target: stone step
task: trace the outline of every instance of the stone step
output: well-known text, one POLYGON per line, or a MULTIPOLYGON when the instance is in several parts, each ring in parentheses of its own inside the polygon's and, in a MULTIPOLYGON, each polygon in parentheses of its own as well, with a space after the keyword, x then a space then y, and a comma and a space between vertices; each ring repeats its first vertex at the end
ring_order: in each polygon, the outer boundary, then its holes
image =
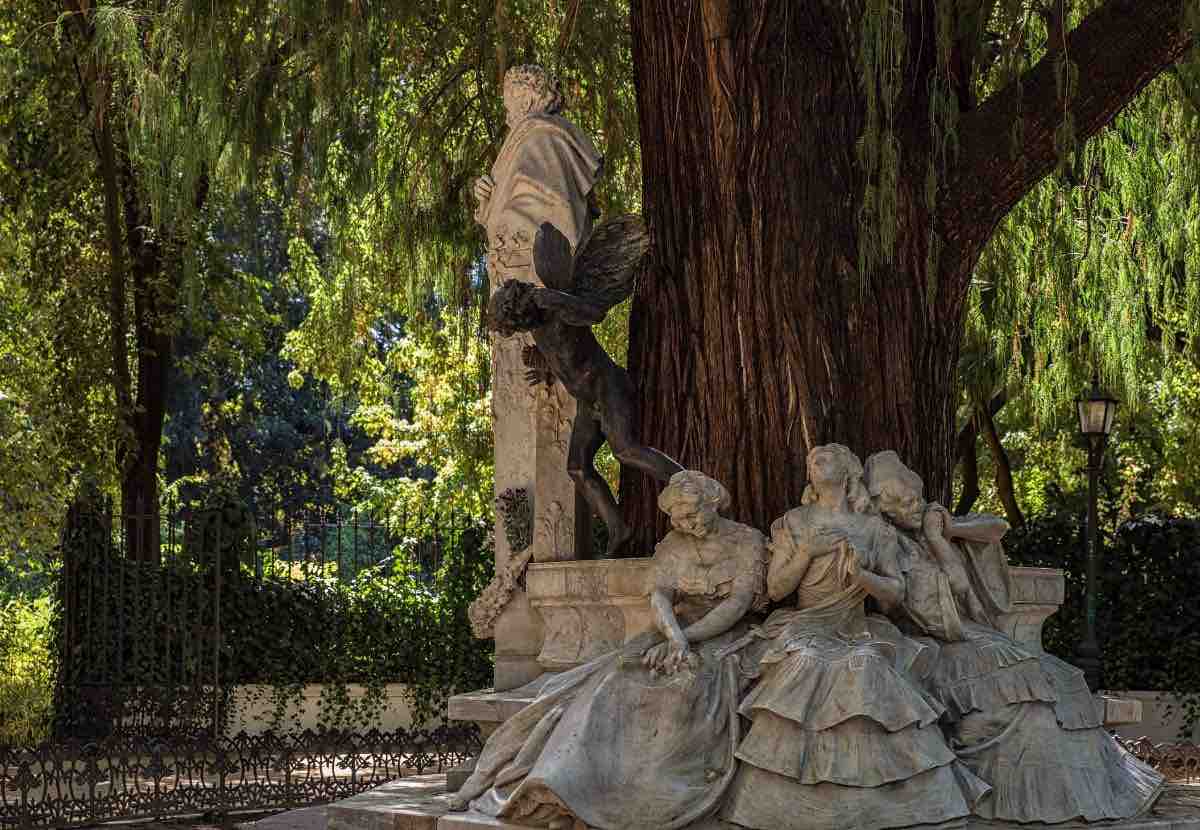
MULTIPOLYGON (((327 830, 529 830, 527 825, 515 824, 473 812, 451 813, 447 808, 446 775, 424 775, 393 781, 367 792, 340 801, 326 807, 327 830)), ((1121 822, 1104 822, 1105 830, 1200 830, 1200 785, 1171 785, 1149 815, 1121 822)), ((969 820, 962 826, 967 830, 997 830, 1024 827, 1010 823, 969 820)), ((1097 827, 1078 821, 1052 826, 1064 830, 1097 827)), ((704 830, 739 830, 736 826, 714 821, 704 830)), ((265 830, 284 830, 285 825, 276 825, 265 830)))

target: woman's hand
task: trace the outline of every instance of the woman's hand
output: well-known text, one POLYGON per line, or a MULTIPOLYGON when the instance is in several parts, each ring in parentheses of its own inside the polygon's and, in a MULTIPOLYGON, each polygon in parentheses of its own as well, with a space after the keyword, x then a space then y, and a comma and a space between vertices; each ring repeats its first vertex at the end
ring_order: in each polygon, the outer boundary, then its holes
POLYGON ((680 641, 670 639, 648 648, 643 657, 643 665, 652 671, 669 675, 675 673, 684 667, 693 665, 696 658, 686 640, 680 641))
POLYGON ((940 537, 948 540, 952 538, 953 517, 945 507, 935 503, 930 503, 924 514, 922 525, 922 531, 926 537, 932 539, 940 537))

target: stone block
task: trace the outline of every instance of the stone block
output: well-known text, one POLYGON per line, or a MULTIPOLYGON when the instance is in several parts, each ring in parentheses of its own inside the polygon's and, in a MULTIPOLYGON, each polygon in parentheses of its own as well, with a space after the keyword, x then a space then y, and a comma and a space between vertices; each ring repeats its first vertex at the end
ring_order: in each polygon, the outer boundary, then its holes
POLYGON ((652 561, 648 558, 628 558, 616 560, 598 560, 531 564, 526 575, 526 588, 530 603, 543 619, 545 635, 538 662, 545 671, 562 671, 572 668, 619 647, 634 637, 652 628, 654 623, 650 608, 648 580, 652 561))
POLYGON ((516 591, 496 621, 495 630, 495 662, 494 687, 499 690, 516 688, 533 680, 543 672, 537 658, 543 647, 544 635, 542 619, 530 603, 525 591, 516 591))
POLYGON ((447 790, 445 775, 427 775, 399 779, 329 805, 326 809, 327 830, 436 830, 438 818, 448 812, 445 795, 447 790))
POLYGON ((998 628, 1013 639, 1037 651, 1042 651, 1042 630, 1045 620, 1057 612, 1065 597, 1065 578, 1061 570, 1054 569, 1023 567, 1012 567, 1011 571, 1012 577, 1012 611, 1000 617, 997 621, 998 628))
POLYGON ((1107 694, 1101 694, 1100 698, 1103 708, 1105 726, 1131 725, 1141 723, 1143 719, 1143 708, 1141 699, 1118 697, 1107 694))
POLYGON ((544 674, 532 682, 514 689, 500 691, 488 689, 452 696, 448 704, 448 718, 455 721, 471 721, 482 725, 502 723, 534 699, 540 691, 543 683, 552 675, 544 674))

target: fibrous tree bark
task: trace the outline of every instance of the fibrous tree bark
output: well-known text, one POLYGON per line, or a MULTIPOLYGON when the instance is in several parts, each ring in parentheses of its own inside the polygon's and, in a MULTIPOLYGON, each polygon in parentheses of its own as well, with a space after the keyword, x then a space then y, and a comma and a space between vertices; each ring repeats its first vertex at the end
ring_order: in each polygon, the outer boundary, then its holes
MULTIPOLYGON (((643 441, 722 481, 733 493, 735 517, 764 528, 802 496, 805 455, 812 446, 836 440, 863 454, 891 447, 924 478, 928 497, 948 501, 956 446, 956 371, 970 276, 986 242, 1008 210, 1058 163, 1056 132, 1067 114, 1080 141, 1098 131, 1157 74, 1178 60, 1192 43, 1183 23, 1183 0, 1111 0, 1092 13, 1016 83, 977 103, 973 83, 982 57, 977 34, 960 25, 947 60, 937 55, 938 3, 901 3, 905 50, 890 124, 896 138, 894 229, 881 262, 860 269, 860 215, 878 178, 869 178, 855 152, 870 110, 858 57, 867 2, 783 3, 766 0, 697 0, 673 4, 632 0, 631 17, 644 175, 644 209, 654 244, 631 317, 630 367, 641 388, 643 441), (946 160, 930 119, 931 91, 937 73, 955 101, 958 150, 946 160), (1067 97, 1058 94, 1063 50, 1079 68, 1080 81, 1067 97), (926 196, 930 166, 938 170, 936 196, 926 196)), ((630 475, 621 484, 632 525, 643 529, 643 547, 662 530, 651 483, 630 475)), ((947 11, 957 19, 986 20, 991 2, 957 0, 947 11)))

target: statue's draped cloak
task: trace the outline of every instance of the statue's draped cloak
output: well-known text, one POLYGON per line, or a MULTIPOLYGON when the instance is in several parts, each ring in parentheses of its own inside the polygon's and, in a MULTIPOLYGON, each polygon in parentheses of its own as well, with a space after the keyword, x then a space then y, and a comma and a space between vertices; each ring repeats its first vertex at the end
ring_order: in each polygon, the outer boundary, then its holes
MULTIPOLYGON (((603 160, 587 135, 572 123, 556 115, 530 115, 510 131, 492 168, 495 185, 490 198, 475 217, 486 227, 490 254, 489 264, 495 287, 503 277, 521 278, 529 274, 533 241, 542 222, 550 222, 566 237, 575 252, 591 231, 592 219, 589 197, 602 170, 603 160)), ((551 286, 562 289, 569 286, 551 286)))

